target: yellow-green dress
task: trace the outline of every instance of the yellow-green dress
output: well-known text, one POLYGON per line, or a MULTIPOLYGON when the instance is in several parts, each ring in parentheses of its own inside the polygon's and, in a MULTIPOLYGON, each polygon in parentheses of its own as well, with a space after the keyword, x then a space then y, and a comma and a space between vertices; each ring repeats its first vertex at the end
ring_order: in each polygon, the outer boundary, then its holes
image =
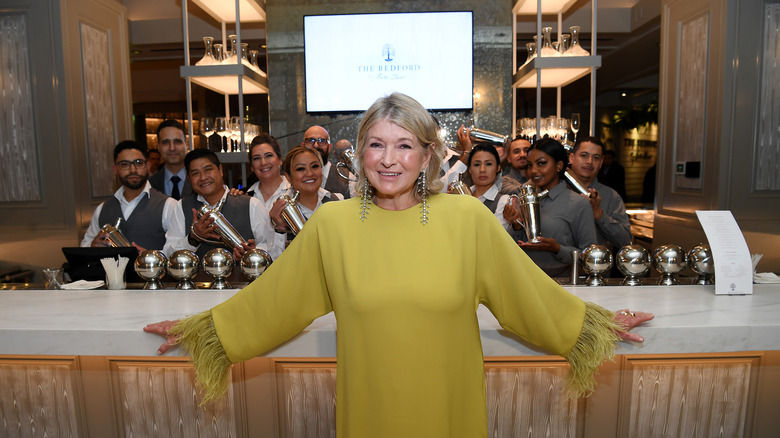
POLYGON ((360 220, 360 198, 325 204, 310 219, 295 240, 258 280, 210 311, 217 337, 231 363, 255 357, 292 337, 318 317, 334 310, 337 323, 337 437, 487 437, 487 422, 483 359, 476 309, 480 303, 486 305, 506 329, 555 354, 566 356, 577 342, 586 318, 586 305, 545 275, 519 248, 489 210, 474 197, 439 194, 429 198, 429 223, 422 225, 419 205, 404 211, 386 211, 371 203, 365 222, 360 220))

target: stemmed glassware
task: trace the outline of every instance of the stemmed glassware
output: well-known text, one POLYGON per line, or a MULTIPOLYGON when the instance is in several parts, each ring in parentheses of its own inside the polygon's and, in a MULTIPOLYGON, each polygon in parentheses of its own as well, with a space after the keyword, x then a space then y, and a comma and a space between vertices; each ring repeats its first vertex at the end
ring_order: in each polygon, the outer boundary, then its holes
POLYGON ((236 116, 232 116, 229 121, 229 125, 230 137, 235 141, 235 145, 231 147, 230 152, 240 152, 241 148, 239 143, 241 136, 241 121, 240 117, 236 116))
POLYGON ((231 134, 228 130, 228 121, 226 117, 217 117, 215 120, 215 132, 221 137, 220 142, 221 140, 221 148, 220 148, 222 152, 227 152, 224 139, 226 137, 231 134))
POLYGON ((581 125, 580 124, 580 114, 578 113, 572 113, 571 118, 571 129, 574 134, 574 140, 576 143, 577 137, 577 133, 580 129, 581 125))
POLYGON ((214 120, 209 117, 205 117, 200 120, 200 133, 206 137, 208 143, 208 138, 214 134, 215 132, 214 120))

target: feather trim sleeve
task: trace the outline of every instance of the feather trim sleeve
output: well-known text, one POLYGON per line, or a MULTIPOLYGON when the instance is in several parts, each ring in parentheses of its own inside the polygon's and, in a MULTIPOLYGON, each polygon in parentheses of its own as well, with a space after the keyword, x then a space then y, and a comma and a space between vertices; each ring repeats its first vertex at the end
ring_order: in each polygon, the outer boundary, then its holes
POLYGON ((566 356, 571 368, 566 378, 567 386, 570 394, 575 397, 587 396, 593 391, 595 384, 595 377, 601 363, 606 359, 614 359, 616 342, 620 340, 617 332, 626 328, 615 322, 613 313, 593 303, 585 302, 585 315, 581 332, 575 344, 566 356))
POLYGON ((196 383, 203 392, 201 405, 222 397, 227 391, 229 383, 229 373, 231 362, 224 350, 217 334, 210 311, 206 311, 183 319, 171 328, 170 334, 179 336, 177 344, 187 352, 195 368, 196 378, 196 383))

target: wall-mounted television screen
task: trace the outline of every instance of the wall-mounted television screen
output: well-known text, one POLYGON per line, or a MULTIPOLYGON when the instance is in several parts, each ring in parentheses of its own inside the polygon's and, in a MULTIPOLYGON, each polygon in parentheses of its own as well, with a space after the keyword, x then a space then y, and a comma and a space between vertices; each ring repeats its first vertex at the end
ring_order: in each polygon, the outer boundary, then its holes
POLYGON ((473 89, 473 12, 423 12, 419 13, 389 13, 304 16, 305 71, 307 112, 343 112, 364 111, 378 98, 396 91, 409 95, 429 109, 471 109, 473 89))

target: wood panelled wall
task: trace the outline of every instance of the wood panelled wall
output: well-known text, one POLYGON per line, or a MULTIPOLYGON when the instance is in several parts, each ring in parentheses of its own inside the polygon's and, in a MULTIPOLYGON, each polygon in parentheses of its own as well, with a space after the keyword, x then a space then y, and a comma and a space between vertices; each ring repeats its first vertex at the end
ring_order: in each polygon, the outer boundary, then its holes
MULTIPOLYGON (((336 371, 334 358, 257 358, 232 367, 232 385, 227 396, 216 403, 200 407, 191 366, 181 358, 134 358, 79 356, 39 357, 0 356, 0 437, 104 437, 233 437, 254 436, 308 438, 335 437, 336 371)), ((593 437, 616 436, 756 437, 777 436, 780 431, 780 396, 776 390, 780 382, 780 351, 683 355, 622 355, 602 367, 596 392, 590 398, 572 399, 566 396, 563 379, 569 367, 559 356, 486 358, 486 382, 489 437, 593 437)))

